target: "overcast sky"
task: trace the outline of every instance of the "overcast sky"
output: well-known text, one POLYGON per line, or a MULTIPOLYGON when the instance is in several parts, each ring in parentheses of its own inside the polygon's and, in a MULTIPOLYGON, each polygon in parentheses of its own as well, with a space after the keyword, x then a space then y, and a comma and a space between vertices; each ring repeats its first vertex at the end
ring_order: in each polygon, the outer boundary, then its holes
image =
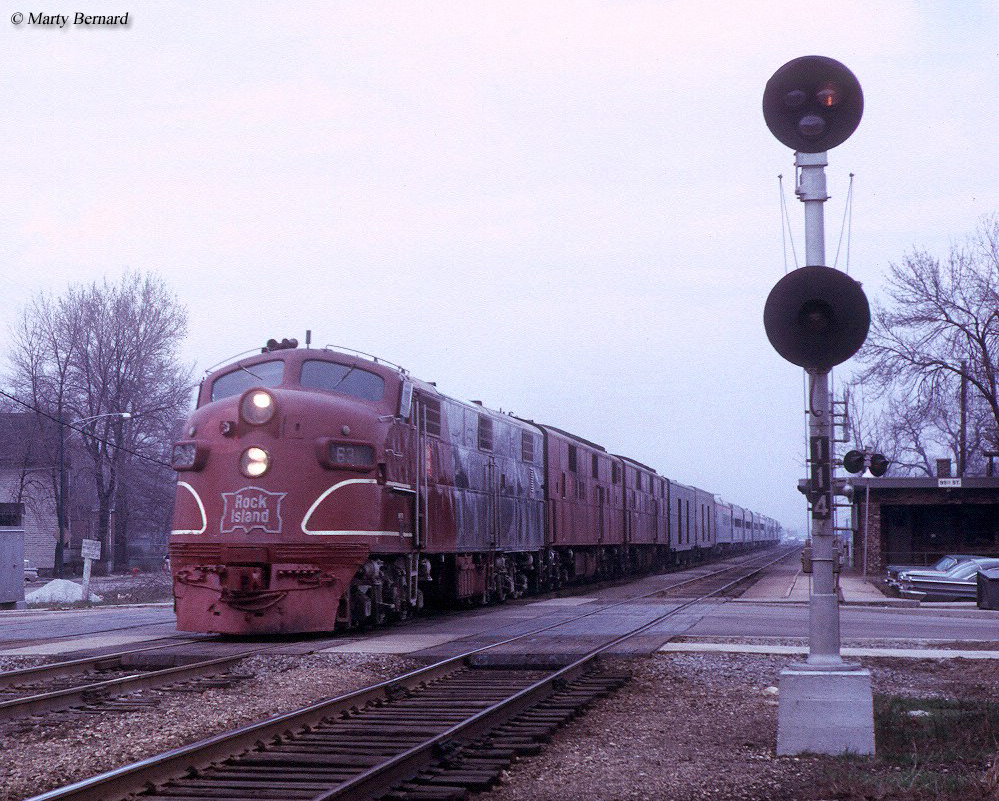
POLYGON ((943 254, 999 206, 999 3, 983 2, 687 2, 481 2, 180 3, 125 0, 72 6, 56 0, 39 9, 8 0, 1 33, 4 86, 0 287, 9 319, 35 294, 136 270, 158 272, 191 311, 185 358, 203 369, 276 336, 349 346, 398 362, 447 393, 555 425, 802 529, 806 505, 794 486, 805 470, 802 371, 777 357, 762 330, 762 304, 785 269, 778 174, 783 182, 799 266, 804 263, 803 212, 794 195, 793 154, 764 127, 762 89, 775 69, 796 56, 818 54, 840 59, 857 75, 865 93, 865 118, 852 138, 828 154, 827 264, 834 265, 851 173, 855 174, 849 270, 875 301, 886 265, 916 246, 943 254), (130 14, 128 27, 104 29, 71 25, 80 9, 89 14, 130 14), (38 10, 72 18, 63 29, 10 21, 38 10))

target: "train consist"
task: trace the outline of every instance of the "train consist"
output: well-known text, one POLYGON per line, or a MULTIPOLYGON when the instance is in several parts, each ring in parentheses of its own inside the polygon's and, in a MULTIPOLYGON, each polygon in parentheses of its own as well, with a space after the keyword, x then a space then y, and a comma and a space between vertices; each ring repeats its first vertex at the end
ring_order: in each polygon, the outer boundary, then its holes
POLYGON ((426 603, 487 602, 555 589, 569 583, 694 562, 725 552, 777 544, 781 531, 776 521, 659 475, 651 468, 565 431, 448 397, 393 364, 329 349, 298 349, 295 341, 271 342, 260 354, 234 362, 206 377, 181 441, 174 444, 172 462, 179 478, 170 553, 179 630, 238 634, 328 631, 407 617, 426 603))

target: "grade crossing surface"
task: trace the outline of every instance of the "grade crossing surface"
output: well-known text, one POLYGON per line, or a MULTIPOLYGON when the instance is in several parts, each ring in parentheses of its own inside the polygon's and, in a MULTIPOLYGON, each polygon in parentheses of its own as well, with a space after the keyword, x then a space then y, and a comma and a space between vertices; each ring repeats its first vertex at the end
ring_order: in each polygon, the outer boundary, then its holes
MULTIPOLYGON (((366 689, 266 721, 37 797, 38 801, 108 801, 131 794, 152 799, 221 798, 237 801, 250 798, 291 799, 379 798, 390 790, 396 798, 458 798, 470 787, 480 788, 494 782, 515 751, 514 742, 530 747, 592 699, 618 686, 626 677, 604 667, 600 660, 629 637, 653 629, 660 621, 696 604, 706 595, 720 595, 763 564, 750 565, 740 564, 732 571, 712 571, 711 587, 690 600, 662 605, 644 621, 600 638, 602 642, 579 658, 563 653, 568 662, 537 676, 538 667, 524 664, 523 653, 503 653, 504 647, 603 614, 611 605, 588 611, 578 607, 575 616, 563 622, 535 621, 535 629, 366 689), (316 730, 323 734, 320 753, 312 751, 316 730), (315 770, 322 764, 336 770, 321 778, 315 770), (281 769, 280 778, 259 772, 281 769), (371 749, 378 760, 368 763, 371 749)), ((640 600, 632 596, 616 604, 620 608, 640 600)), ((663 590, 645 594, 649 599, 663 590)))

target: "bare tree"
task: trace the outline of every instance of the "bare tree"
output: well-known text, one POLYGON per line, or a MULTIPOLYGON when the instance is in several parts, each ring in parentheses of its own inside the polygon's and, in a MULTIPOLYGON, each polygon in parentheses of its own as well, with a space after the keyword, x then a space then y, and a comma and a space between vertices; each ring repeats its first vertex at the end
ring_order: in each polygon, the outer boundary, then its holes
MULTIPOLYGON (((90 462, 97 507, 97 531, 115 570, 127 566, 128 520, 122 474, 141 475, 141 464, 150 464, 153 474, 165 467, 163 436, 183 414, 190 400, 191 368, 180 366, 177 352, 187 329, 187 312, 159 278, 151 274, 126 273, 117 284, 106 280, 86 286, 73 286, 59 299, 39 295, 27 308, 14 338, 15 391, 28 394, 41 415, 59 421, 62 434, 78 433, 90 462), (116 525, 113 538, 111 529, 112 511, 116 500, 122 500, 126 524, 116 525)), ((171 482, 161 470, 158 480, 171 482)), ((64 486, 56 496, 65 497, 64 486)))
POLYGON ((867 366, 854 382, 868 398, 881 398, 880 433, 896 452, 897 464, 911 471, 933 474, 932 463, 936 455, 951 455, 960 466, 981 464, 983 449, 999 447, 999 393, 997 389, 997 358, 999 354, 999 216, 983 218, 976 232, 960 245, 953 246, 946 260, 939 260, 924 250, 914 250, 899 264, 890 264, 887 287, 887 302, 875 305, 869 337, 858 357, 867 366), (962 406, 961 397, 966 388, 967 403, 962 406))
POLYGON ((73 354, 81 347, 82 328, 79 312, 65 301, 41 293, 23 310, 20 323, 13 331, 11 357, 14 368, 14 390, 37 411, 37 423, 40 430, 52 431, 51 422, 57 423, 56 436, 42 437, 36 440, 37 447, 47 451, 53 496, 56 508, 57 522, 54 563, 54 574, 62 577, 67 528, 68 490, 66 475, 65 431, 64 425, 70 394, 70 379, 73 354))

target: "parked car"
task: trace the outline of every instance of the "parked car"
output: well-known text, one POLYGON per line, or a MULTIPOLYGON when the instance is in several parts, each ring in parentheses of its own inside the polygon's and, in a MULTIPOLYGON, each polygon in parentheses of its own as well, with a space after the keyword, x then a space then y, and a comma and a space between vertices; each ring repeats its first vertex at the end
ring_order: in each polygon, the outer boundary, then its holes
POLYGON ((38 572, 37 568, 32 567, 28 559, 23 559, 24 567, 24 581, 34 581, 38 579, 38 572))
POLYGON ((952 554, 940 557, 936 562, 930 565, 888 565, 887 570, 886 585, 895 590, 899 590, 899 576, 902 572, 917 571, 947 572, 959 564, 970 560, 988 558, 980 556, 964 554, 952 554))
POLYGON ((923 601, 977 600, 977 575, 980 570, 999 567, 999 558, 979 558, 963 561, 948 571, 921 571, 913 570, 899 574, 899 585, 901 597, 912 598, 923 601))

